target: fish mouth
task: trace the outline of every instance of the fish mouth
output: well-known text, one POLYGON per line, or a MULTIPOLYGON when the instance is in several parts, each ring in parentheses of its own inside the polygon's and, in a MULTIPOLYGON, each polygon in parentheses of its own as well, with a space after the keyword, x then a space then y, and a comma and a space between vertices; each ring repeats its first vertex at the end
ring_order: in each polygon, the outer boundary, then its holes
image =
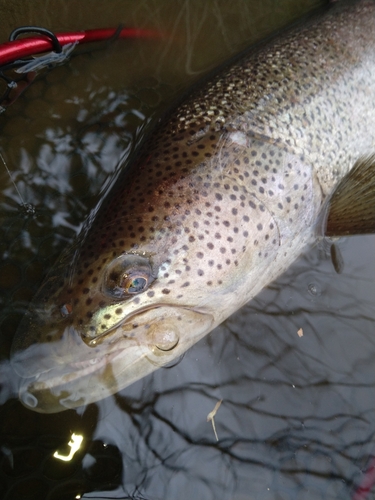
MULTIPOLYGON (((129 315, 110 329, 111 335, 107 342, 103 340, 94 348, 90 347, 82 340, 77 353, 68 342, 54 345, 48 354, 48 345, 42 345, 40 353, 35 345, 32 358, 27 359, 27 352, 21 353, 19 359, 15 359, 15 364, 24 365, 26 360, 31 367, 20 371, 15 368, 22 377, 19 387, 19 397, 22 403, 31 410, 43 413, 53 413, 95 402, 115 393, 177 358, 213 328, 213 315, 185 307, 162 305, 147 307, 129 315), (38 359, 50 355, 49 366, 38 370, 38 359), (133 328, 136 317, 138 325, 133 328)), ((67 331, 68 337, 72 335, 72 331, 67 331)))
MULTIPOLYGON (((96 325, 100 322, 99 314, 104 315, 102 309, 95 314, 92 319, 80 333, 85 342, 90 346, 94 346, 102 342, 109 335, 121 326, 123 331, 131 331, 138 328, 139 321, 133 321, 143 314, 151 310, 155 311, 161 308, 171 308, 178 309, 182 311, 192 311, 199 314, 206 314, 206 312, 197 308, 192 308, 184 306, 179 306, 168 303, 156 303, 141 307, 125 316, 109 327, 98 333, 98 329, 96 325)), ((117 308, 119 304, 116 304, 112 307, 117 308)), ((108 307, 103 311, 107 312, 108 307)))
POLYGON ((24 379, 19 388, 19 397, 21 402, 28 408, 41 413, 54 413, 58 412, 86 404, 91 401, 86 400, 87 398, 72 397, 74 392, 78 392, 78 386, 82 388, 86 383, 88 388, 90 384, 90 377, 94 376, 95 379, 98 373, 103 372, 115 362, 116 358, 120 358, 123 354, 124 348, 122 350, 84 361, 71 362, 63 368, 57 368, 48 370, 35 377, 24 379), (71 389, 75 386, 74 391, 71 389))

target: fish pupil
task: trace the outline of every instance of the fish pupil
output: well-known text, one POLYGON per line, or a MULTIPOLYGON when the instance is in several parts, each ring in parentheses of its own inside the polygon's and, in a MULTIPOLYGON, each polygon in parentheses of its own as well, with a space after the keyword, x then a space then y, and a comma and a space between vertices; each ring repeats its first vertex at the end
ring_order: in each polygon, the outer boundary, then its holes
POLYGON ((128 289, 127 288, 128 293, 138 293, 142 291, 143 291, 147 284, 147 280, 145 278, 141 277, 137 277, 131 279, 128 289))

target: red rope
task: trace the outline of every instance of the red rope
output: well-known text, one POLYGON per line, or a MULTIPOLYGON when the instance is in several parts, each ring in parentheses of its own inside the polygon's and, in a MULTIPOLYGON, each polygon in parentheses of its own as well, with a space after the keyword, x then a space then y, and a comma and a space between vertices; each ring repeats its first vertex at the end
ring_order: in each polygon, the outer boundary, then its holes
MULTIPOLYGON (((53 44, 49 38, 39 35, 8 42, 6 42, 0 45, 0 66, 14 61, 21 58, 54 50, 53 44)), ((104 29, 95 29, 78 32, 62 33, 56 34, 56 36, 62 46, 72 43, 78 42, 80 44, 106 40, 109 39, 117 33, 117 28, 108 28, 104 29)), ((156 31, 152 30, 129 28, 123 28, 117 36, 119 38, 163 38, 162 34, 156 31)))

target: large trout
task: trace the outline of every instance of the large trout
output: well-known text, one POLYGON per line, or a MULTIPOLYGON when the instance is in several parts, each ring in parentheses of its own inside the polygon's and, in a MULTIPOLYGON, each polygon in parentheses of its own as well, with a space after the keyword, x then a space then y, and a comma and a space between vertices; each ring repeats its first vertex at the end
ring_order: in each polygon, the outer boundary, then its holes
POLYGON ((159 124, 124 170, 71 249, 64 253, 45 281, 20 326, 14 342, 12 358, 13 367, 23 379, 20 389, 20 400, 29 408, 42 412, 55 412, 95 401, 114 393, 179 356, 282 273, 317 236, 319 229, 327 227, 330 234, 368 231, 374 224, 374 204, 359 198, 374 194, 373 157, 375 150, 375 1, 363 0, 355 3, 338 3, 326 12, 250 51, 198 88, 159 124), (335 191, 338 200, 331 215, 325 207, 335 191), (340 227, 342 199, 348 225, 340 227), (356 190, 351 202, 347 201, 352 183, 356 190))

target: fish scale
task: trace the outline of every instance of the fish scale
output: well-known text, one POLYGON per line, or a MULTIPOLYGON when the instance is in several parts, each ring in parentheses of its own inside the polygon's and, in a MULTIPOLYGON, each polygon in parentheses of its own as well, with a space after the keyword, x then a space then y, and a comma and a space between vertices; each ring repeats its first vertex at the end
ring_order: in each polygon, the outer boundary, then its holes
POLYGON ((25 382, 20 389, 21 401, 37 411, 52 412, 97 400, 115 392, 177 357, 283 272, 316 237, 316 226, 325 199, 358 158, 375 151, 375 112, 369 101, 375 102, 374 58, 375 40, 367 35, 375 31, 375 2, 365 0, 333 7, 325 16, 312 19, 305 24, 254 49, 197 89, 158 125, 120 176, 104 201, 91 218, 75 246, 67 251, 41 288, 21 325, 15 340, 13 366, 22 377, 35 377, 25 382))

